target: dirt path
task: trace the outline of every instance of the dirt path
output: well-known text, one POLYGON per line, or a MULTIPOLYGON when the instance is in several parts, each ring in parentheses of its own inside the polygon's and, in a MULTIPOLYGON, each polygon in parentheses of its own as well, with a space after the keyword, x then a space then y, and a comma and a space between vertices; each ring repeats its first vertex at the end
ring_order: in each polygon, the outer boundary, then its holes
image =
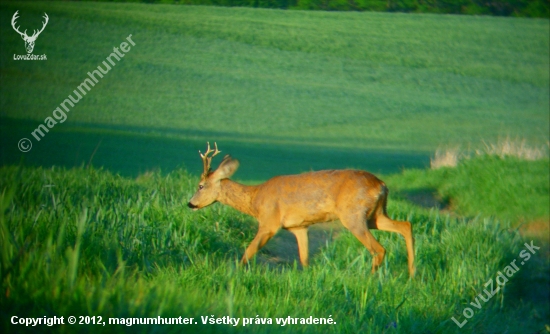
MULTIPOLYGON (((285 230, 280 230, 266 245, 260 252, 260 261, 272 264, 282 264, 299 262, 298 249, 296 239, 293 234, 285 230)), ((328 242, 332 242, 344 229, 339 222, 315 224, 308 229, 309 243, 309 251, 310 259, 314 258, 328 242)))

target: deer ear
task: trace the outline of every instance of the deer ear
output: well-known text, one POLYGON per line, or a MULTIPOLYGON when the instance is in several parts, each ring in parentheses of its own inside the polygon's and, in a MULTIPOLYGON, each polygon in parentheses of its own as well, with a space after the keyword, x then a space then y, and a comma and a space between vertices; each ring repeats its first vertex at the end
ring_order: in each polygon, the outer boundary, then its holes
POLYGON ((233 159, 228 155, 226 155, 223 160, 220 164, 218 168, 214 171, 212 176, 216 179, 220 180, 223 179, 231 177, 236 171, 238 169, 239 165, 239 161, 235 159, 233 159))

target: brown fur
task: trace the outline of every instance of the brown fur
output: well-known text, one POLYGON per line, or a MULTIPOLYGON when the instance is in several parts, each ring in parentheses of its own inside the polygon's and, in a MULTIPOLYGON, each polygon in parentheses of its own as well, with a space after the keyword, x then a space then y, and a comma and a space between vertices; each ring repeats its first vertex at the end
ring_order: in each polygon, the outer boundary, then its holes
POLYGON ((389 218, 386 213, 386 206, 388 191, 386 185, 375 176, 365 171, 353 170, 326 170, 295 175, 277 176, 260 185, 246 186, 228 179, 239 167, 238 161, 226 156, 216 171, 210 173, 209 160, 199 184, 199 189, 190 200, 188 206, 196 210, 218 201, 256 218, 260 224, 257 234, 243 255, 242 263, 246 263, 281 228, 289 230, 296 236, 302 266, 308 266, 308 241, 307 230, 308 226, 317 223, 338 220, 367 248, 374 258, 372 272, 376 271, 383 261, 385 250, 370 233, 368 228, 400 233, 405 239, 408 255, 408 265, 411 278, 414 274, 414 243, 411 224, 405 221, 396 221, 389 218))

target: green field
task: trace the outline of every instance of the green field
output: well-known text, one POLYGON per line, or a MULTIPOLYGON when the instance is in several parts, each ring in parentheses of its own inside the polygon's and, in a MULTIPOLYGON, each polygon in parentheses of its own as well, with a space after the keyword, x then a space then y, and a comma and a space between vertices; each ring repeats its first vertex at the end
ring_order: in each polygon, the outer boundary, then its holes
MULTIPOLYGON (((416 173, 415 184, 407 189, 396 189, 388 208, 393 217, 413 222, 416 240, 417 276, 411 281, 408 276, 405 245, 402 238, 386 232, 373 232, 388 251, 383 267, 374 275, 370 273, 371 256, 351 234, 334 225, 312 229, 312 266, 304 270, 297 263, 297 249, 291 233, 282 231, 261 251, 249 267, 239 267, 238 260, 255 233, 257 223, 251 218, 219 204, 194 213, 184 205, 194 191, 198 178, 179 170, 168 174, 150 173, 135 179, 128 179, 95 169, 50 169, 5 167, 0 169, 1 209, 0 241, 2 257, 2 293, 0 300, 3 332, 26 329, 9 323, 11 317, 96 316, 102 316, 107 326, 87 325, 44 328, 64 332, 179 332, 186 330, 210 332, 291 333, 460 333, 465 332, 500 333, 536 333, 549 325, 548 292, 550 257, 546 229, 531 235, 520 235, 515 220, 524 220, 524 203, 520 201, 507 215, 514 220, 494 218, 482 213, 468 219, 468 213, 477 208, 462 196, 453 196, 454 206, 467 214, 461 217, 416 206, 406 199, 411 193, 444 183, 438 190, 442 196, 446 190, 472 181, 476 184, 502 182, 520 197, 530 197, 529 208, 547 205, 536 217, 548 220, 548 159, 526 163, 515 159, 477 158, 452 169, 416 173), (108 325, 108 318, 158 317, 193 317, 197 324, 186 326, 108 325), (496 276, 515 260, 520 269, 501 290, 485 303, 478 296, 496 276), (270 318, 273 324, 252 324, 248 326, 203 325, 200 316, 270 318), (277 325, 276 318, 301 317, 333 318, 335 325, 277 325), (525 242, 540 247, 524 265, 519 266, 525 242), (473 308, 474 316, 460 329, 451 319, 466 320, 463 309, 473 308), (523 186, 511 186, 517 178, 525 179, 523 186), (515 170, 503 179, 502 171, 515 170), (474 308, 477 296, 481 306, 474 308), (487 168, 494 172, 481 172, 487 168)), ((499 203, 482 196, 474 203, 498 213, 499 203)), ((389 184, 406 184, 412 171, 389 178, 389 184)))
POLYGON ((5 25, 0 36, 2 144, 1 160, 4 164, 25 161, 30 164, 77 166, 88 162, 97 146, 93 163, 131 176, 158 167, 167 172, 182 164, 195 171, 197 150, 207 141, 217 141, 243 161, 239 179, 264 179, 278 173, 294 173, 311 169, 357 167, 379 172, 398 171, 404 167, 425 167, 433 150, 442 145, 475 145, 507 136, 524 138, 534 145, 547 143, 549 123, 549 20, 535 19, 369 13, 338 13, 158 5, 79 2, 1 3, 0 18, 5 25), (69 112, 67 122, 55 126, 39 143, 29 134, 54 110, 131 33, 136 44, 119 63, 69 112), (13 54, 25 54, 23 40, 7 25, 16 9, 20 13, 18 24, 31 30, 41 26, 43 12, 47 12, 51 21, 37 40, 34 54, 47 54, 48 61, 14 61, 13 54), (17 150, 17 142, 24 136, 33 140, 33 150, 23 155, 17 150))
POLYGON ((0 319, 2 332, 78 332, 179 333, 183 332, 318 333, 541 333, 550 329, 550 279, 549 196, 550 20, 446 15, 322 12, 85 2, 0 2, 0 244, 1 264, 0 319), (390 187, 389 215, 412 223, 416 240, 417 276, 409 280, 404 240, 396 234, 372 231, 388 253, 380 271, 370 274, 372 258, 366 249, 337 223, 310 228, 311 267, 303 269, 298 263, 296 241, 289 232, 280 231, 246 268, 237 263, 258 229, 255 220, 219 203, 195 213, 185 206, 197 186, 201 164, 197 150, 204 150, 206 141, 217 141, 221 150, 242 162, 235 178, 247 183, 257 183, 275 175, 333 168, 361 168, 377 173, 390 187), (505 137, 519 138, 542 150, 544 158, 533 161, 473 154, 453 168, 429 169, 430 158, 439 147, 459 147, 470 152, 505 137), (38 142, 32 133, 131 33, 135 45, 67 114, 66 122, 56 124, 38 142), (50 22, 36 41, 34 55, 47 54, 47 61, 14 60, 14 55, 26 54, 23 41, 9 24, 17 9, 22 31, 40 28, 44 11, 50 22), (194 325, 108 325, 108 318, 194 317, 194 325), (485 303, 479 296, 514 260, 519 267, 503 288, 485 303), (65 325, 32 327, 11 324, 12 318, 65 316, 65 325), (277 325, 277 319, 311 317, 335 320, 333 325, 277 325), (67 325, 67 316, 100 316, 107 325, 67 325), (240 325, 202 325, 205 316, 240 318, 240 325), (32 149, 24 154, 17 149, 20 138, 31 138, 32 149), (274 323, 242 325, 243 318, 263 319, 274 323), (530 252, 524 243, 541 247, 530 252))

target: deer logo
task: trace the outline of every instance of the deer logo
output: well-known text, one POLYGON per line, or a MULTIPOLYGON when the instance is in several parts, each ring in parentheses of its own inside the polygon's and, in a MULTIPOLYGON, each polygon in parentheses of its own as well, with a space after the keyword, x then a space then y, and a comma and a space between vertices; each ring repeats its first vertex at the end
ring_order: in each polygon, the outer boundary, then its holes
POLYGON ((26 33, 27 29, 23 32, 19 31, 19 27, 16 27, 16 21, 19 17, 18 16, 18 11, 16 11, 12 18, 12 19, 11 23, 14 30, 21 35, 21 36, 25 42, 25 47, 28 54, 32 54, 35 44, 35 42, 37 38, 44 29, 48 23, 49 19, 48 15, 45 12, 43 17, 45 20, 41 29, 39 30, 34 30, 34 32, 32 36, 28 36, 26 33))

